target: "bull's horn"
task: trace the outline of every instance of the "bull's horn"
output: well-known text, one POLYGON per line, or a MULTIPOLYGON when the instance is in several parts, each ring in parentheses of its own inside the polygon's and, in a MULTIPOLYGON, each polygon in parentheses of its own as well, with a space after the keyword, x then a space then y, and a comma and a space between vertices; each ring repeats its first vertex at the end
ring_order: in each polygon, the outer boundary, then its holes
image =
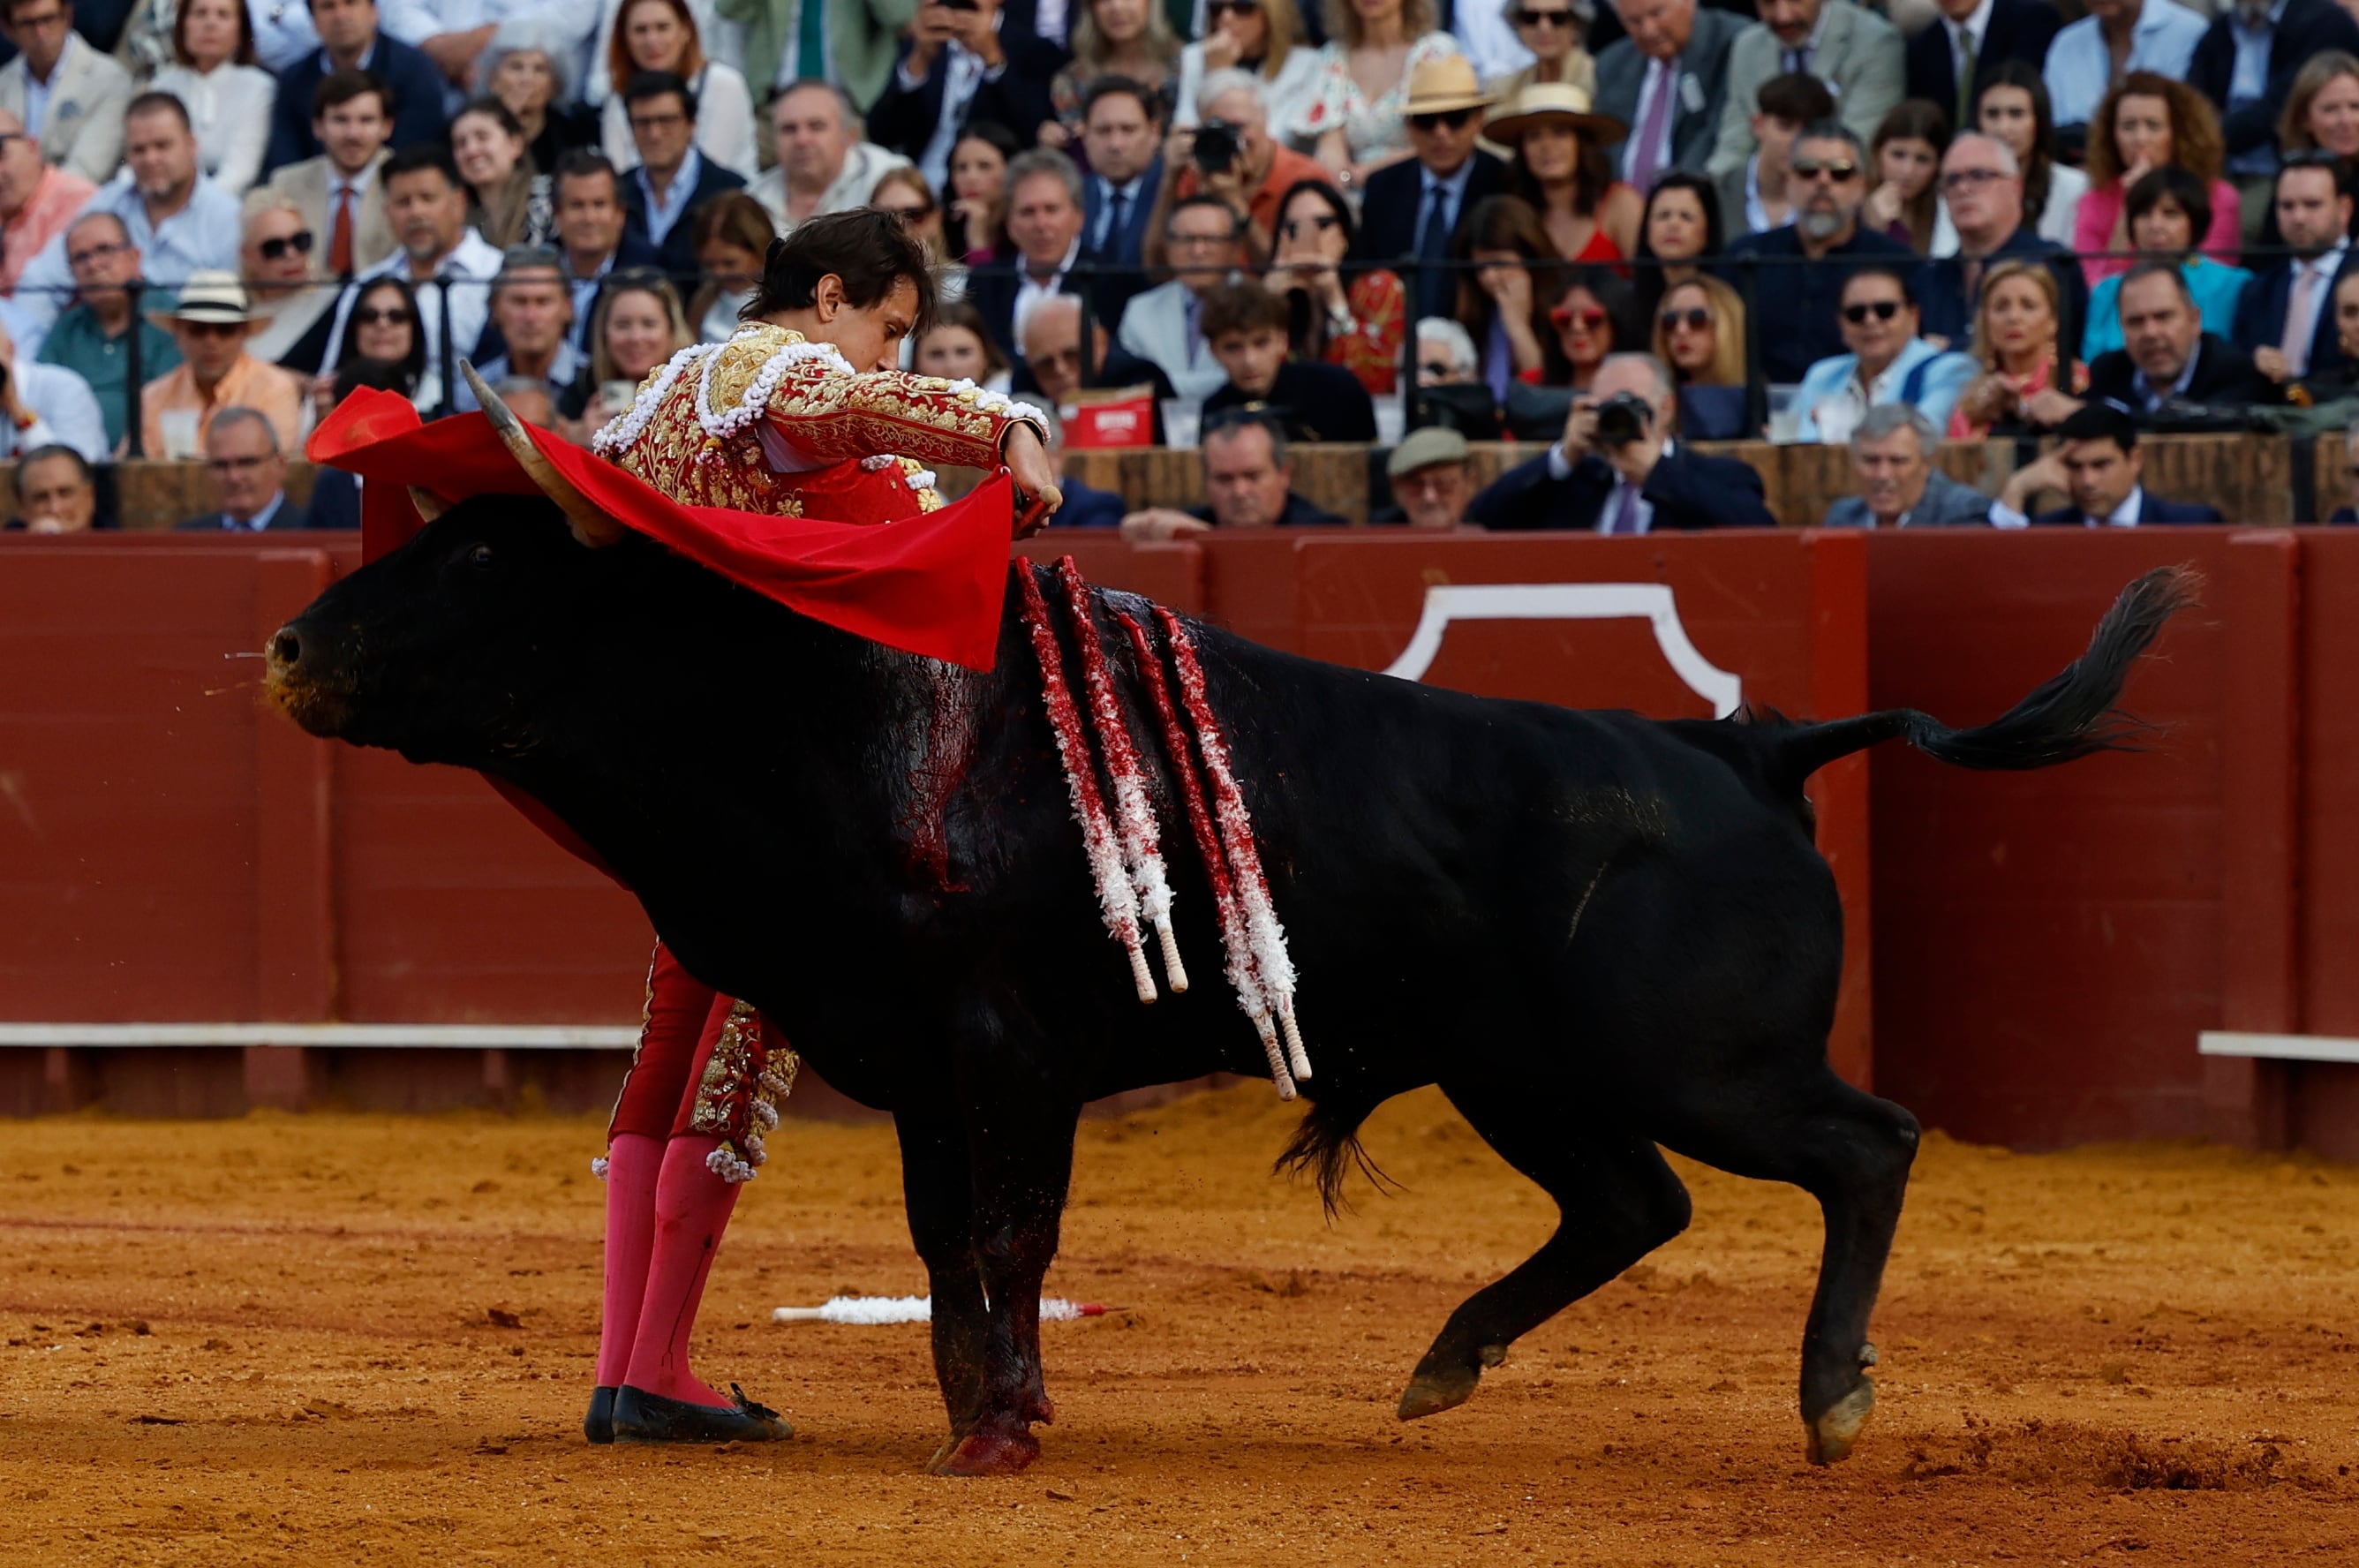
POLYGON ((460 369, 499 436, 537 486, 561 507, 578 541, 588 548, 601 548, 619 542, 627 530, 597 509, 538 449, 519 419, 484 381, 467 359, 461 359, 460 369))
POLYGON ((408 489, 408 495, 422 521, 426 523, 432 523, 447 509, 447 506, 439 495, 420 486, 411 485, 408 489))

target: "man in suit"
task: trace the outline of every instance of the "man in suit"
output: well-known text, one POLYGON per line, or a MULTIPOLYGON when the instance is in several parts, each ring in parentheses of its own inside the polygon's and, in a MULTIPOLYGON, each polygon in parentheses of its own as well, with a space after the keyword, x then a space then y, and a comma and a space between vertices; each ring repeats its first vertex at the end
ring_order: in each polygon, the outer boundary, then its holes
POLYGON ((313 93, 312 135, 321 154, 281 167, 270 177, 269 186, 295 201, 326 245, 324 259, 328 275, 344 278, 377 264, 393 252, 396 241, 386 210, 381 173, 394 121, 391 92, 380 79, 358 70, 339 71, 320 81, 313 93))
POLYGON ((1414 316, 1452 315, 1460 278, 1447 264, 1473 208, 1485 197, 1507 191, 1509 180, 1506 163, 1477 147, 1489 100, 1464 57, 1453 54, 1420 65, 1413 74, 1405 110, 1413 156, 1375 171, 1367 181, 1356 251, 1364 261, 1388 266, 1408 255, 1417 259, 1414 316))
POLYGON ((2201 316, 2180 267, 2169 262, 2146 262, 2125 275, 2117 297, 2125 347, 2099 355, 2090 365, 2089 400, 2110 402, 2142 419, 2158 415, 2176 403, 2226 408, 2275 404, 2283 400, 2279 387, 2256 368, 2251 356, 2225 340, 2202 331, 2201 316))
POLYGON ((1148 224, 1144 259, 1151 269, 1163 264, 1156 241, 1163 232, 1163 206, 1201 192, 1218 197, 1234 211, 1242 223, 1250 260, 1257 264, 1268 259, 1278 227, 1278 208, 1286 191, 1306 178, 1332 181, 1333 177, 1315 159, 1285 146, 1269 125, 1268 83, 1256 72, 1233 68, 1209 72, 1197 91, 1198 127, 1174 133, 1175 166, 1168 169, 1158 194, 1158 212, 1148 224), (1229 128, 1229 152, 1219 157, 1208 133, 1216 121, 1229 128))
POLYGON ((2345 366, 2332 301, 2336 281, 2350 265, 2353 198, 2340 159, 2323 150, 2292 156, 2279 169, 2274 182, 2275 209, 2281 238, 2291 256, 2256 267, 2256 275, 2240 297, 2233 331, 2235 343, 2251 354, 2256 369, 2281 386, 2313 375, 2335 379, 2345 366))
POLYGON ((1794 221, 1785 227, 1736 239, 1728 245, 1731 280, 1742 290, 1748 272, 1742 258, 1760 256, 1765 264, 1750 271, 1755 298, 1760 302, 1758 339, 1761 368, 1771 383, 1799 383, 1812 364, 1844 352, 1839 313, 1842 290, 1851 272, 1862 267, 1899 265, 1912 255, 1907 246, 1858 223, 1868 188, 1866 154, 1854 133, 1839 120, 1825 120, 1805 129, 1794 143, 1789 180, 1799 187, 1794 221))
POLYGON ((2127 414, 2105 404, 2093 402, 2067 419, 2055 431, 2060 441, 2056 451, 2016 472, 1989 512, 1994 526, 2018 528, 2028 525, 2122 528, 2160 524, 2215 524, 2224 521, 2219 510, 2206 504, 2172 502, 2146 491, 2142 483, 2143 452, 2138 450, 2136 426, 2127 414), (2047 491, 2063 491, 2069 497, 2069 506, 2026 517, 2033 497, 2047 491))
POLYGON ((2245 6, 2223 5, 2195 49, 2185 78, 2221 112, 2223 138, 2233 170, 2267 175, 2275 166, 2277 124, 2299 68, 2314 56, 2331 50, 2359 54, 2359 24, 2333 0, 2282 0, 2248 17, 2245 6))
POLYGON ((457 360, 474 354, 488 318, 488 287, 503 267, 504 256, 468 223, 470 195, 446 147, 431 145, 395 152, 383 171, 388 212, 396 230, 399 248, 377 266, 364 272, 340 294, 324 364, 337 361, 352 311, 367 284, 379 276, 399 276, 413 288, 427 361, 413 398, 422 412, 447 411, 446 387, 457 382, 457 360), (433 285, 446 278, 458 286, 446 289, 433 285))
POLYGON ((1159 146, 1157 100, 1152 92, 1130 78, 1103 74, 1093 82, 1083 100, 1082 142, 1090 172, 1084 187, 1082 235, 1085 259, 1099 271, 1093 287, 1095 306, 1111 320, 1119 321, 1123 306, 1147 286, 1142 267, 1149 223, 1166 171, 1159 146))
POLYGON ((756 177, 748 191, 764 204, 781 235, 812 216, 867 206, 880 179, 892 169, 908 167, 908 158, 864 139, 860 112, 840 87, 818 81, 804 81, 781 91, 768 107, 776 164, 756 177))
POLYGON ((601 152, 579 147, 564 155, 557 166, 553 191, 557 237, 572 298, 574 318, 568 337, 575 350, 585 351, 598 298, 612 272, 656 266, 657 253, 644 237, 628 233, 620 177, 601 152))
POLYGON ((995 342, 1012 360, 1022 358, 1023 324, 1038 302, 1059 294, 1086 292, 1089 280, 1073 271, 1081 257, 1083 223, 1082 176, 1070 158, 1055 149, 1034 148, 1011 160, 1006 175, 1006 229, 1018 255, 1009 263, 977 267, 969 274, 968 294, 995 342))
POLYGON ((1281 423, 1289 441, 1374 443, 1377 433, 1372 398, 1354 375, 1341 365, 1288 359, 1288 310, 1286 300, 1254 280, 1221 285, 1205 297, 1201 319, 1203 334, 1227 381, 1203 402, 1203 414, 1208 419, 1224 408, 1264 408, 1281 423))
POLYGON ((1645 192, 1660 174, 1675 168, 1701 174, 1711 161, 1728 102, 1729 61, 1735 37, 1748 26, 1747 19, 1720 9, 1700 9, 1696 0, 1625 0, 1616 9, 1628 36, 1605 48, 1598 57, 1596 112, 1632 127, 1618 154, 1617 171, 1630 183, 1645 192))
MULTIPOLYGON (((1025 356, 1015 366, 1010 387, 1015 395, 1053 408, 1073 403, 1084 382, 1082 340, 1082 301, 1078 296, 1065 295, 1043 300, 1027 317, 1024 336, 1025 356)), ((1159 367, 1113 345, 1103 321, 1092 321, 1090 385, 1115 388, 1147 386, 1158 406, 1153 416, 1153 444, 1164 444, 1159 404, 1177 396, 1159 367)))
POLYGON ((686 81, 670 72, 641 72, 627 84, 624 96, 639 164, 624 183, 625 228, 656 252, 658 264, 686 295, 700 271, 685 217, 715 196, 745 185, 742 176, 704 158, 695 146, 697 98, 686 81))
POLYGON ((71 0, 0 0, 0 28, 20 53, 0 69, 0 108, 16 116, 27 133, 38 138, 45 160, 96 185, 114 176, 123 151, 125 110, 133 95, 133 82, 125 68, 74 32, 74 10, 71 0))
POLYGON ((2062 306, 2059 342, 2067 346, 2079 343, 2087 314, 2088 287, 2077 260, 2063 248, 2040 237, 2025 214, 2020 167, 2010 148, 1988 136, 1971 132, 1955 137, 1943 156, 1940 181, 1960 242, 1957 255, 1924 262, 1917 289, 1924 333, 1961 346, 1972 340, 1983 274, 1992 261, 2008 256, 2043 263, 2055 278, 2062 306))
POLYGON ((1122 496, 1115 492, 1100 489, 1067 474, 1064 465, 1066 455, 1061 419, 1053 407, 1038 409, 1048 427, 1047 449, 1060 475, 1060 488, 1064 500, 1050 520, 1052 528, 1117 528, 1127 509, 1122 496))
POLYGON ((1052 115, 1049 86, 1060 63, 1061 50, 1024 27, 1001 26, 1001 0, 973 0, 973 9, 960 9, 932 0, 919 6, 898 61, 868 114, 870 138, 913 160, 936 191, 947 191, 949 156, 963 128, 975 121, 994 121, 1012 132, 1021 146, 1033 145, 1041 124, 1052 115))
POLYGON ((1981 526, 1989 522, 1991 497, 1948 476, 1933 464, 1941 439, 1935 423, 1915 407, 1890 402, 1872 408, 1851 435, 1850 449, 1861 495, 1833 501, 1825 518, 1826 526, 1872 528, 1981 526))
POLYGON ((1939 0, 1940 16, 1908 40, 1906 51, 1906 95, 1927 99, 1942 107, 1953 125, 1972 125, 1974 84, 2003 60, 2021 60, 2038 71, 2063 18, 2049 0, 1939 0))
POLYGON ((1200 447, 1208 501, 1197 508, 1150 507, 1127 515, 1121 522, 1122 537, 1135 543, 1185 539, 1216 528, 1343 525, 1344 521, 1291 489, 1291 469, 1286 435, 1275 420, 1260 411, 1233 410, 1216 420, 1207 420, 1200 447))
POLYGON ((2170 0, 2090 0, 2087 15, 2063 27, 2050 44, 2043 73, 2060 140, 2080 146, 2115 75, 2143 71, 2186 81, 2195 49, 2206 31, 2208 16, 2170 0))
POLYGON ((441 74, 420 50, 382 31, 376 0, 309 0, 310 16, 321 47, 290 65, 279 78, 264 169, 273 170, 319 156, 323 151, 318 91, 329 78, 345 72, 364 71, 384 85, 387 145, 397 149, 441 140, 447 128, 441 74))
POLYGON ((309 527, 305 510, 285 494, 286 461, 270 419, 255 408, 233 406, 215 412, 205 438, 206 466, 216 491, 218 508, 176 525, 179 530, 222 532, 289 531, 309 527))
POLYGON ((1171 205, 1166 221, 1164 248, 1175 276, 1131 299, 1120 317, 1116 338, 1123 350, 1158 367, 1180 397, 1209 397, 1227 378, 1205 339, 1202 320, 1203 299, 1228 280, 1244 262, 1244 229, 1233 210, 1218 197, 1200 193, 1171 205))
POLYGON ((1726 101, 1708 170, 1717 179, 1743 167, 1755 151, 1754 105, 1762 86, 1776 76, 1807 73, 1825 82, 1837 99, 1839 115, 1866 145, 1885 115, 1902 97, 1904 77, 1903 47, 1900 33, 1882 17, 1845 0, 1760 0, 1761 20, 1739 32, 1730 49, 1726 101))
POLYGON ((1478 495, 1468 508, 1467 520, 1486 528, 1593 530, 1602 534, 1636 535, 1656 530, 1777 526, 1767 508, 1761 476, 1744 462, 1693 453, 1675 441, 1676 392, 1669 369, 1648 354, 1616 354, 1606 358, 1589 391, 1575 398, 1561 438, 1541 456, 1506 473, 1478 495), (1601 432, 1599 408, 1626 393, 1646 406, 1635 435, 1623 440, 1617 422, 1601 432))

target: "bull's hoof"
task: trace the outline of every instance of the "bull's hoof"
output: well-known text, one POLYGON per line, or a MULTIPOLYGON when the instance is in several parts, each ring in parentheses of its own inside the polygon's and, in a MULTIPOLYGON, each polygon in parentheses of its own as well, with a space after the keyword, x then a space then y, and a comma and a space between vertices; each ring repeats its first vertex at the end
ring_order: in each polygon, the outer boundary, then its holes
POLYGON ((1403 1393, 1396 1412, 1402 1421, 1417 1420, 1451 1409, 1466 1401, 1477 1388, 1482 1369, 1501 1365, 1506 1356, 1505 1345, 1486 1345, 1477 1350, 1478 1366, 1469 1367, 1457 1362, 1434 1365, 1435 1357, 1430 1354, 1403 1393))
POLYGON ((1839 1462, 1848 1456, 1873 1408, 1875 1393, 1874 1382, 1864 1378, 1854 1389, 1812 1421, 1806 1423, 1808 1456, 1811 1464, 1824 1465, 1839 1462))
POLYGON ((929 1468, 931 1474, 943 1476, 981 1477, 1016 1475, 1038 1456, 1042 1445, 1027 1432, 993 1433, 976 1432, 961 1438, 946 1455, 938 1456, 929 1468))

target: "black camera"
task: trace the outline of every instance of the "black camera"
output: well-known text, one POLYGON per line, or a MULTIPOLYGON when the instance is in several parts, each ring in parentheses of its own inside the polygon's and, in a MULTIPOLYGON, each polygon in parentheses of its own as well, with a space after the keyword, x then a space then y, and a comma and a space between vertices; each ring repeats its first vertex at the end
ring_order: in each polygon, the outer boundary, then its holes
POLYGON ((1597 441, 1603 445, 1618 449, 1644 440, 1654 416, 1653 408, 1645 398, 1635 393, 1625 391, 1614 395, 1595 406, 1597 441))
POLYGON ((1202 122, 1197 129, 1192 147, 1192 160, 1205 175, 1226 173, 1234 164, 1241 149, 1236 126, 1225 121, 1211 119, 1202 122))

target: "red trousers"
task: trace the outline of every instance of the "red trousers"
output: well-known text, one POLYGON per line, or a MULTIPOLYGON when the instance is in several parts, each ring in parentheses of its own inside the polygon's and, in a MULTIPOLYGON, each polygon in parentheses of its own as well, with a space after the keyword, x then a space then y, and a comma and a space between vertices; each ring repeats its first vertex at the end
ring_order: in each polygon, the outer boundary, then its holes
POLYGON ((637 1134, 659 1140, 689 1132, 696 1106, 696 1091, 736 1004, 695 980, 658 942, 649 972, 645 1024, 610 1124, 609 1135, 637 1134))

